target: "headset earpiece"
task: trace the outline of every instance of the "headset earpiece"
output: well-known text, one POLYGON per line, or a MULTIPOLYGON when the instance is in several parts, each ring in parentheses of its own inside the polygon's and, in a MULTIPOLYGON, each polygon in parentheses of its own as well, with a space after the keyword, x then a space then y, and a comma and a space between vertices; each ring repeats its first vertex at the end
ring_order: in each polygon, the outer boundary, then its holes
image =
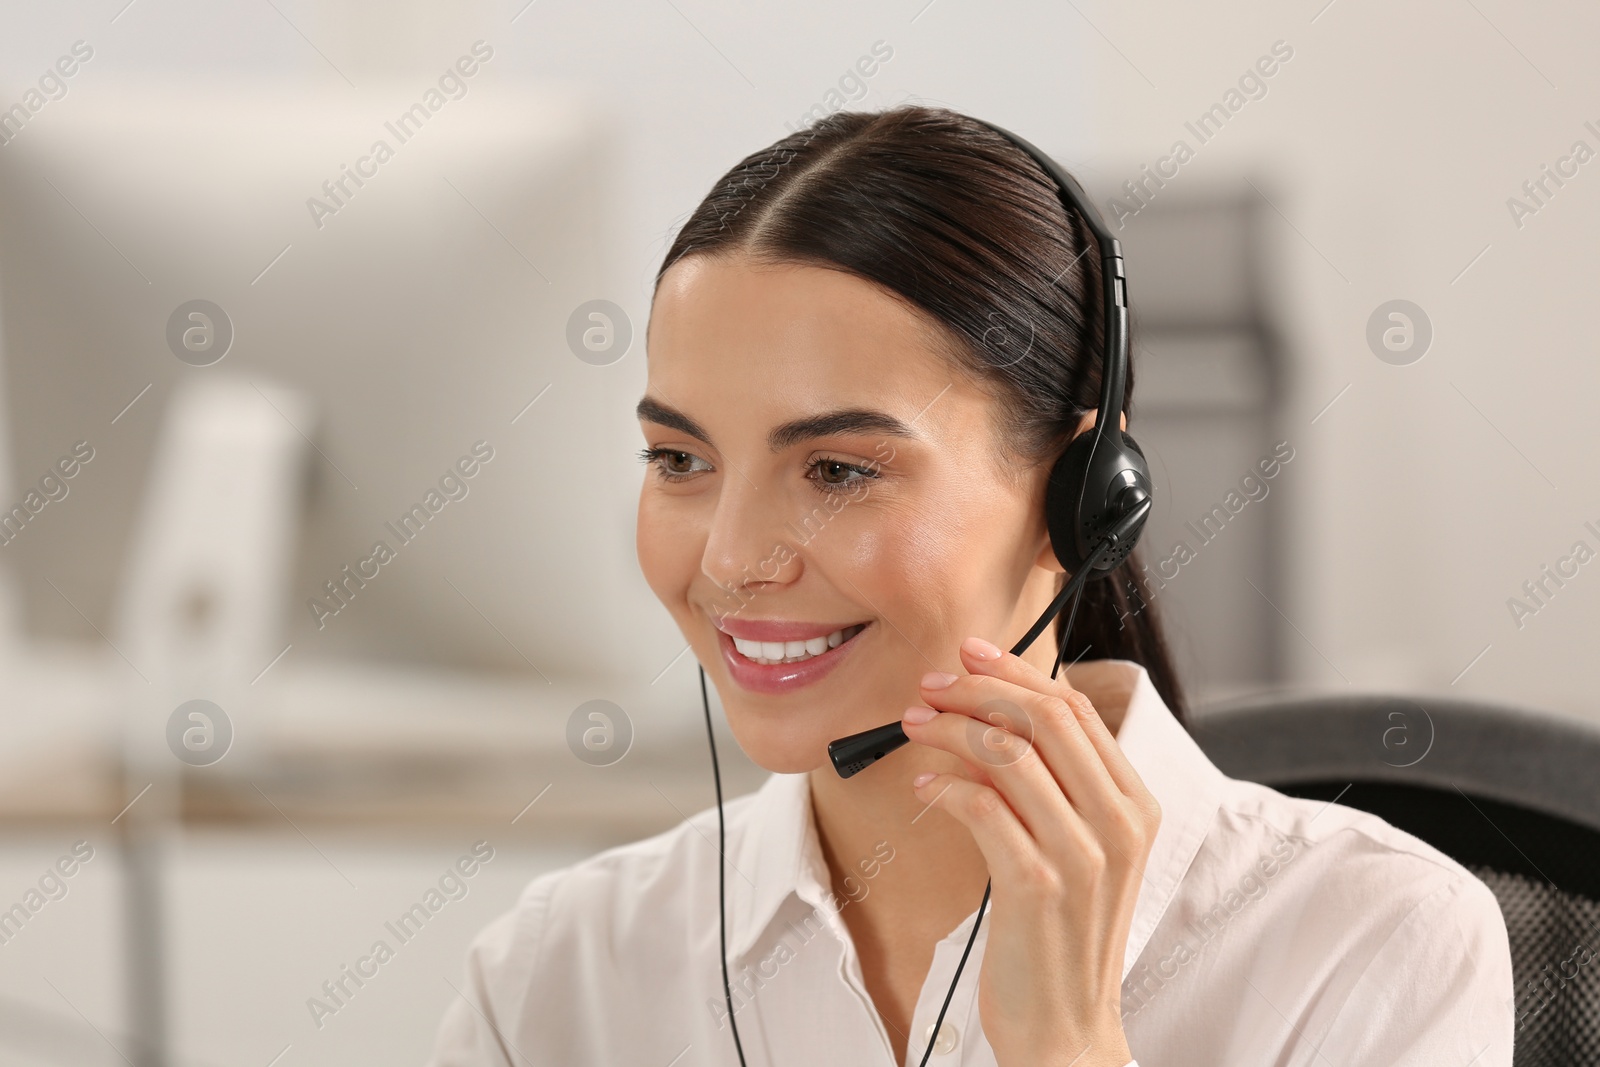
MULTIPOLYGON (((1102 436, 1097 427, 1077 435, 1052 467, 1046 491, 1045 515, 1053 552, 1069 574, 1075 574, 1113 526, 1154 494, 1145 455, 1133 439, 1114 425, 1107 425, 1102 436)), ((1141 519, 1095 566, 1089 580, 1104 576, 1121 565, 1132 551, 1145 522, 1141 519)))
POLYGON ((1093 236, 1101 262, 1103 358, 1097 419, 1105 421, 1073 439, 1051 469, 1045 501, 1046 522, 1055 556, 1068 572, 1075 575, 1091 557, 1096 561, 1084 581, 1103 576, 1119 567, 1132 551, 1148 515, 1154 490, 1143 452, 1120 428, 1129 370, 1129 320, 1126 279, 1120 244, 1077 181, 1052 159, 1024 139, 996 125, 978 120, 1027 153, 1053 182, 1069 219, 1074 213, 1093 236))

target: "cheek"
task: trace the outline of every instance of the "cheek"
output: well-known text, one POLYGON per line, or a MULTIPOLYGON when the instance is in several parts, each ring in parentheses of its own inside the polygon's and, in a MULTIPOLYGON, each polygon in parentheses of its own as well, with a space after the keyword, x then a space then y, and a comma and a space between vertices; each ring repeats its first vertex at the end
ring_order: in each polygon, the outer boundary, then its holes
POLYGON ((683 601, 690 585, 699 569, 699 541, 693 535, 694 525, 686 520, 690 517, 674 507, 672 501, 646 491, 641 493, 636 526, 636 552, 642 573, 657 598, 666 606, 676 612, 683 601))
MULTIPOLYGON (((970 603, 970 578, 976 574, 981 562, 970 558, 974 535, 961 518, 946 511, 939 522, 928 522, 929 511, 918 507, 905 513, 891 512, 878 515, 850 541, 847 560, 842 561, 864 601, 861 606, 886 617, 894 638, 911 642, 916 648, 907 650, 920 659, 923 653, 937 660, 950 631, 962 623, 956 616, 970 603)), ((840 583, 845 596, 854 595, 848 583, 840 583)))

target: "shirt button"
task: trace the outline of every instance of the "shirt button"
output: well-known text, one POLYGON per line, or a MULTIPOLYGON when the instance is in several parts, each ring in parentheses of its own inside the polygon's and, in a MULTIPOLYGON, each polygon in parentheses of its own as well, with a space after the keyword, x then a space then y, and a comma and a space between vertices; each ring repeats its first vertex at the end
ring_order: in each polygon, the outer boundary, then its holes
MULTIPOLYGON (((950 1054, 957 1046, 959 1039, 958 1032, 951 1022, 945 1021, 941 1027, 937 1039, 933 1041, 933 1054, 938 1055, 950 1054)), ((924 1044, 933 1038, 933 1026, 931 1022, 925 1029, 923 1037, 924 1044)))

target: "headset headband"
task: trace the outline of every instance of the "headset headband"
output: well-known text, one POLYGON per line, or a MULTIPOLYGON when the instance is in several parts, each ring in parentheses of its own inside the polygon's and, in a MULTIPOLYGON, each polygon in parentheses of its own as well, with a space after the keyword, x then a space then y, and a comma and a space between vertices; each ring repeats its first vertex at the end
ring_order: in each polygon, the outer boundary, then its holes
POLYGON ((1070 215, 1074 211, 1084 220, 1098 244, 1102 263, 1102 282, 1105 318, 1105 344, 1099 412, 1095 428, 1096 444, 1104 436, 1106 425, 1119 426, 1125 395, 1129 348, 1129 324, 1124 266, 1120 242, 1113 236, 1077 181, 1050 157, 1020 136, 983 119, 973 119, 1011 141, 1029 155, 1054 182, 1063 205, 1070 215))

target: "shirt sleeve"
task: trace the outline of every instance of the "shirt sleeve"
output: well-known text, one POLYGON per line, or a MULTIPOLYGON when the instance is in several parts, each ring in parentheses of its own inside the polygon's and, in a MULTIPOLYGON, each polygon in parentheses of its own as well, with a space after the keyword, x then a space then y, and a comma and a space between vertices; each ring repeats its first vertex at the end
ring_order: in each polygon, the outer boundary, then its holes
POLYGON ((530 1061, 517 1047, 517 1031, 533 980, 551 895, 561 870, 537 878, 523 891, 517 905, 483 928, 468 947, 462 981, 450 983, 453 993, 440 1024, 428 1067, 523 1067, 530 1061))
POLYGON ((1453 879, 1418 902, 1395 927, 1368 964, 1342 1006, 1319 1049, 1310 1049, 1294 1063, 1336 1063, 1349 1067, 1434 1067, 1448 1063, 1464 1067, 1512 1067, 1514 984, 1508 934, 1497 898, 1484 882, 1471 876, 1453 879))

